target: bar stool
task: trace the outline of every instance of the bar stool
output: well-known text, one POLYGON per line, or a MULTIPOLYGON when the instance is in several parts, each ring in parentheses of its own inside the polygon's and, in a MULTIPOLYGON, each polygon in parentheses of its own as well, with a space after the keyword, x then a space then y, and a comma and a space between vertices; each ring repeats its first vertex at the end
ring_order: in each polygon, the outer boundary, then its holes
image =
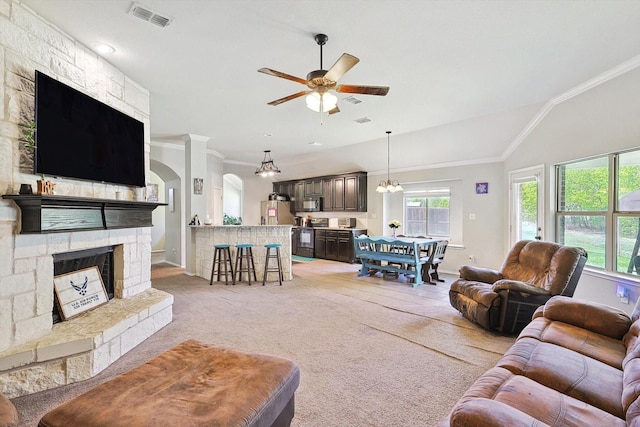
POLYGON ((235 276, 234 276, 230 250, 230 244, 220 244, 214 246, 214 254, 211 277, 210 281, 210 285, 212 285, 215 272, 217 266, 217 281, 220 281, 221 273, 222 273, 221 268, 222 266, 224 270, 224 275, 225 285, 228 285, 228 275, 231 274, 232 284, 235 285, 235 276))
POLYGON ((265 244, 266 254, 264 272, 262 285, 264 286, 266 281, 268 272, 278 272, 280 286, 282 286, 283 275, 282 268, 280 253, 281 244, 265 244), (275 267, 269 268, 269 259, 277 259, 277 268, 275 267), (275 253, 271 253, 271 249, 275 249, 275 253))
POLYGON ((237 281, 242 281, 242 273, 245 272, 247 273, 248 282, 251 286, 251 275, 252 273, 254 278, 253 280, 257 282, 255 267, 252 251, 253 244, 237 244, 236 247, 236 254, 235 265, 234 269, 237 276, 237 281), (243 268, 243 259, 246 263, 246 268, 243 268))

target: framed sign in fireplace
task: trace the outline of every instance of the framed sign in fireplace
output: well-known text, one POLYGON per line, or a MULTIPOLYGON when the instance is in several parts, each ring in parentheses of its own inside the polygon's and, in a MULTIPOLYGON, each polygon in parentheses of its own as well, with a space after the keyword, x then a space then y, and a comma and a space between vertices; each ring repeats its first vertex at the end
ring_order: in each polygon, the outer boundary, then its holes
POLYGON ((166 203, 138 201, 103 199, 56 195, 3 195, 2 198, 13 200, 20 208, 21 212, 22 234, 62 232, 75 231, 125 228, 152 227, 152 211, 159 206, 166 206, 166 203))

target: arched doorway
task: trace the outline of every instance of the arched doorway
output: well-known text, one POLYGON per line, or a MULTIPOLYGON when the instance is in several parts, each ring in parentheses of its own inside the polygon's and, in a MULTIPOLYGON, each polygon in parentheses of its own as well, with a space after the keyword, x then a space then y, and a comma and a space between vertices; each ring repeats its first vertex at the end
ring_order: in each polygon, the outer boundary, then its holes
POLYGON ((243 214, 243 181, 239 176, 229 173, 223 175, 223 213, 226 217, 241 218, 243 214))
POLYGON ((177 173, 166 165, 155 160, 150 160, 150 172, 149 182, 158 185, 158 193, 159 201, 169 204, 154 211, 153 221, 154 225, 151 232, 152 236, 152 250, 156 255, 154 260, 159 260, 162 250, 164 254, 163 262, 182 267, 186 264, 185 257, 185 239, 184 214, 182 191, 182 181, 177 173))

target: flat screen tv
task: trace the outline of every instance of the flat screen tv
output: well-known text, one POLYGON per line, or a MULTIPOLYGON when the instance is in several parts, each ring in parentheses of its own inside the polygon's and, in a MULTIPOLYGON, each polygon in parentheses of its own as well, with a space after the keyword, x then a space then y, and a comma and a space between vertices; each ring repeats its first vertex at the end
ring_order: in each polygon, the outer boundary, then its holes
POLYGON ((36 70, 35 81, 35 110, 36 140, 35 173, 62 177, 141 187, 145 185, 144 132, 144 124, 133 118, 36 70))

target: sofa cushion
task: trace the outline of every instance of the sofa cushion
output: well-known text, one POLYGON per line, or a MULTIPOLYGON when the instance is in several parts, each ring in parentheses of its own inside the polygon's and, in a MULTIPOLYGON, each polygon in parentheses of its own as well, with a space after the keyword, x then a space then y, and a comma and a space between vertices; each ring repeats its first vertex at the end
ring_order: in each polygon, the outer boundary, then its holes
POLYGON ((613 307, 593 302, 580 300, 562 296, 555 296, 546 303, 543 310, 543 314, 545 318, 566 323, 617 339, 622 339, 629 330, 632 322, 628 315, 622 311, 613 307))
POLYGON ((525 240, 516 243, 510 251, 500 271, 505 278, 525 282, 544 289, 552 295, 558 295, 563 292, 580 258, 579 255, 584 254, 584 249, 558 245, 550 242, 532 241, 525 240))
POLYGON ((500 302, 499 294, 492 290, 492 285, 480 282, 457 280, 452 283, 450 290, 463 295, 471 300, 481 304, 486 307, 499 306, 500 302))
POLYGON ((619 427, 627 425, 624 420, 584 402, 558 392, 523 376, 516 375, 506 369, 493 367, 481 376, 464 394, 452 410, 449 421, 451 426, 541 426, 541 422, 551 426, 598 426, 619 427))
POLYGON ((564 347, 600 361, 617 369, 622 369, 622 362, 625 356, 627 350, 624 344, 621 340, 608 337, 576 326, 561 322, 553 321, 543 317, 536 317, 529 324, 519 335, 520 338, 527 337, 564 347))
POLYGON ((625 412, 622 405, 623 375, 622 371, 599 361, 557 345, 539 341, 536 338, 519 338, 498 362, 495 366, 507 369, 517 375, 525 376, 545 386, 599 408, 620 418, 624 418, 625 412))

